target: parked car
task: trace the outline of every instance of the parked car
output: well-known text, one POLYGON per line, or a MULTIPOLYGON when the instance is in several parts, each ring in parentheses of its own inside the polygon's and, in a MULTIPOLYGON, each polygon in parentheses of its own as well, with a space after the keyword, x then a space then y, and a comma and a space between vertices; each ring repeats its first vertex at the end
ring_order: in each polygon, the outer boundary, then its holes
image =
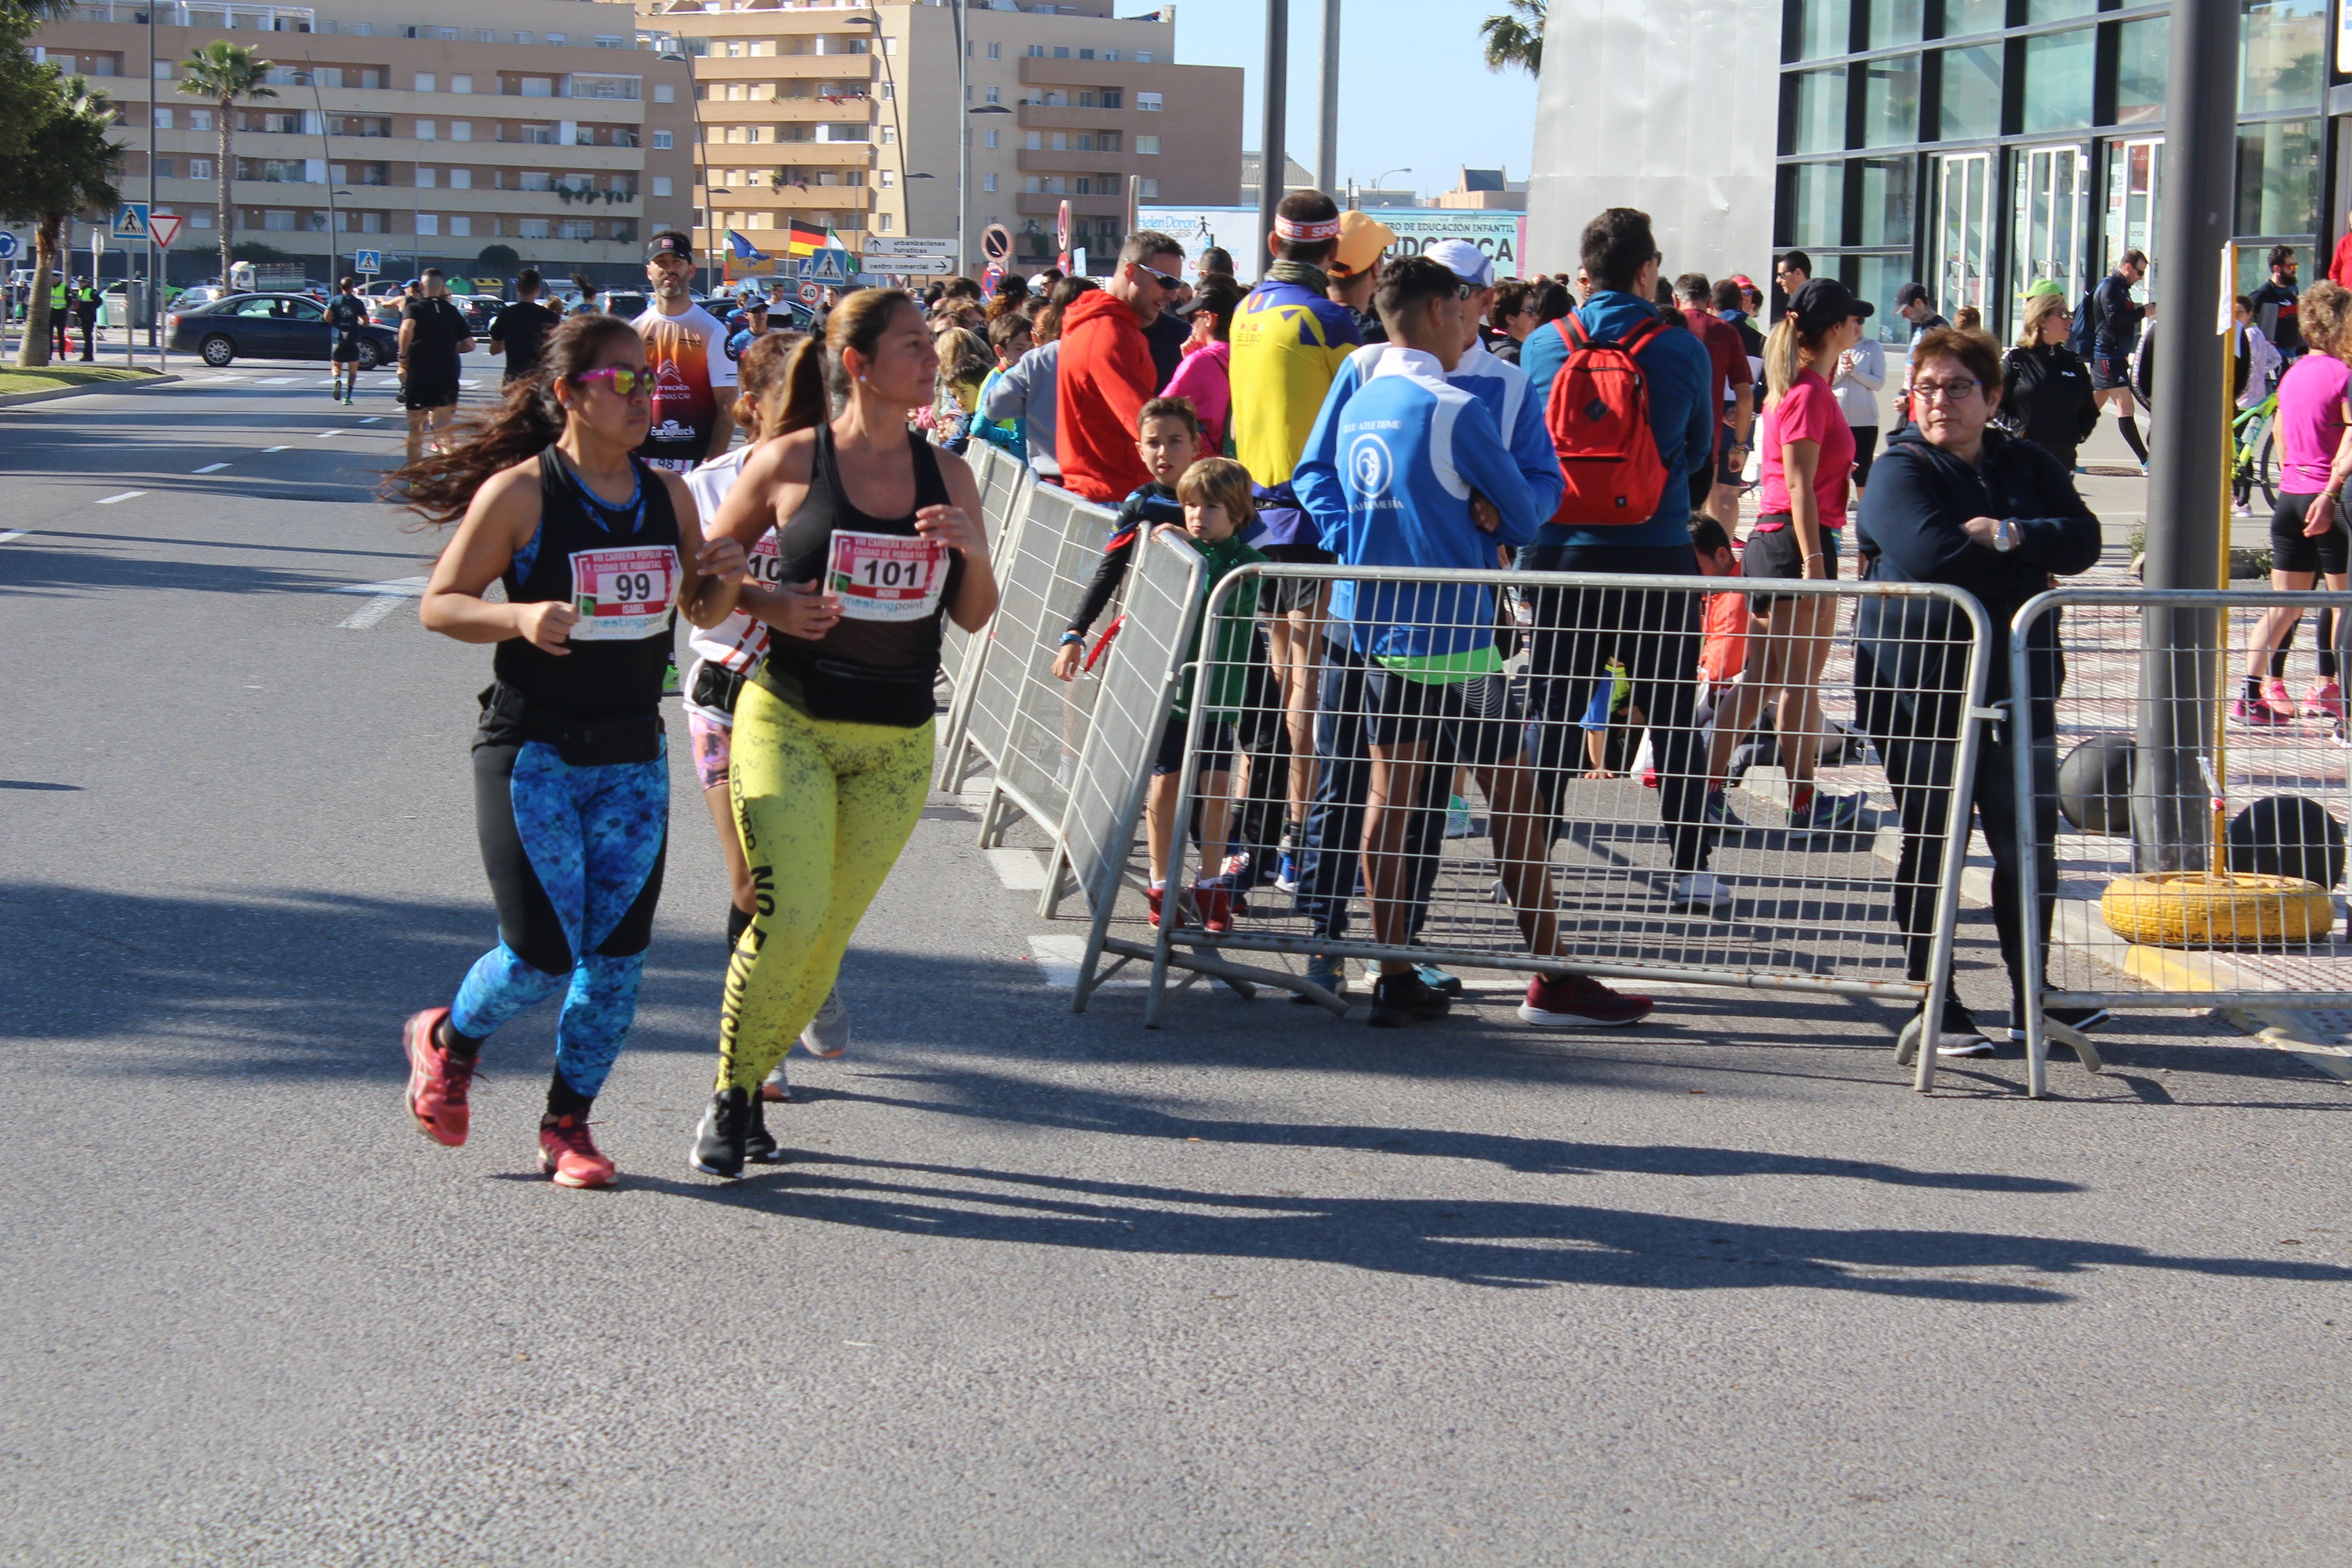
MULTIPOLYGON (((225 367, 238 358, 325 361, 330 356, 331 333, 319 301, 297 293, 235 294, 207 305, 177 308, 166 316, 172 351, 196 353, 210 366, 225 367)), ((392 363, 397 359, 397 332, 372 323, 359 327, 358 363, 363 370, 392 363)))
POLYGON ((619 316, 626 320, 635 320, 650 308, 650 297, 640 289, 608 289, 599 291, 593 300, 593 309, 619 316))
POLYGON ((469 330, 477 338, 486 334, 492 321, 506 302, 498 296, 479 293, 469 295, 452 295, 452 301, 464 314, 469 330))
POLYGON ((227 292, 217 283, 203 283, 183 289, 175 298, 174 302, 185 308, 211 304, 225 297, 227 292))

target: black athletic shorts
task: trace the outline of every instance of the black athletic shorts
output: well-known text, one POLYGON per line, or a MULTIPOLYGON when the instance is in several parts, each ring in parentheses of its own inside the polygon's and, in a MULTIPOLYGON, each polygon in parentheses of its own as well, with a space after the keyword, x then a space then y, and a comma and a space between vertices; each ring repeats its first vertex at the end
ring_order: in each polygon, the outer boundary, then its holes
POLYGON ((331 362, 335 363, 356 363, 359 358, 359 334, 336 331, 331 352, 331 362))
MULTIPOLYGON (((1329 586, 1327 579, 1267 578, 1262 581, 1258 603, 1271 616, 1282 616, 1293 610, 1312 612, 1318 595, 1329 586)), ((1337 555, 1312 545, 1294 544, 1267 545, 1263 552, 1270 563, 1281 564, 1333 564, 1337 555)))
POLYGON ((2347 572, 2347 556, 2352 556, 2352 540, 2340 508, 2329 532, 2315 538, 2304 534, 2305 512, 2315 496, 2280 493, 2271 522, 2273 565, 2274 571, 2342 575, 2347 572))
MULTIPOLYGON (((1761 519, 1741 550, 1741 575, 1750 579, 1802 579, 1802 552, 1798 534, 1787 514, 1770 514, 1761 519), (1762 524, 1776 521, 1780 525, 1768 531, 1762 524)), ((1840 552, 1842 529, 1824 528, 1820 531, 1828 577, 1836 577, 1840 552)), ((1759 616, 1768 615, 1775 602, 1792 595, 1750 593, 1750 611, 1759 616)))
POLYGON ((1878 446, 1880 431, 1878 426, 1853 427, 1852 431, 1855 444, 1855 453, 1852 473, 1853 482, 1858 487, 1865 488, 1878 446))
POLYGON ((2130 390, 2130 370, 2128 354, 2119 353, 2104 355, 2095 353, 2090 360, 2091 381, 2095 392, 2120 388, 2130 390))
MULTIPOLYGON (((1200 774, 1231 771, 1235 738, 1234 726, 1229 722, 1210 722, 1203 727, 1200 752, 1200 774)), ((1183 768, 1185 742, 1190 721, 1188 715, 1171 714, 1163 731, 1152 771, 1154 776, 1180 775, 1183 768)))
POLYGON ((1524 714, 1503 675, 1495 674, 1446 682, 1414 681, 1397 671, 1374 664, 1365 672, 1368 743, 1385 749, 1434 740, 1449 758, 1472 766, 1486 766, 1517 755, 1521 749, 1524 714))

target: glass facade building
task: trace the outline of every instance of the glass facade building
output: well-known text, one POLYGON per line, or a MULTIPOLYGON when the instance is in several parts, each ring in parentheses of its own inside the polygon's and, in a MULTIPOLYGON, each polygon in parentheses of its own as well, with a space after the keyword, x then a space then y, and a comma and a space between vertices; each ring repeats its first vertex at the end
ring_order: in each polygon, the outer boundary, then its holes
MULTIPOLYGON (((2055 277, 2072 302, 2128 247, 2147 250, 2157 267, 2147 291, 2160 296, 2162 257, 2158 244, 2171 6, 2125 0, 1783 0, 1773 237, 1776 250, 1805 248, 1822 274, 1840 276, 1874 304, 1890 340, 1908 331, 1891 312, 1896 288, 1916 277, 1948 317, 1971 304, 2006 342, 2028 286, 2055 277)), ((2342 136, 2328 134, 2330 96, 2346 96, 2330 69, 2331 9, 2323 0, 2242 0, 2234 231, 2241 243, 2240 291, 2263 278, 2263 253, 2273 243, 2296 247, 2305 284, 2323 275, 2342 136)))

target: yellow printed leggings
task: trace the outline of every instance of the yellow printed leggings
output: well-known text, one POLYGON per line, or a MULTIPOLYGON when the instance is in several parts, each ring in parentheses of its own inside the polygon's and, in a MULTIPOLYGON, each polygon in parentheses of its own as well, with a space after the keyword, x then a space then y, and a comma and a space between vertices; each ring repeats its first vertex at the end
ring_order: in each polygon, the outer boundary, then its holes
POLYGON ((730 956, 720 1019, 718 1088, 756 1089, 809 1024, 831 989, 854 931, 908 839, 927 797, 935 736, 932 721, 908 728, 813 719, 755 682, 742 687, 734 718, 730 779, 732 805, 755 891, 756 913, 730 956))

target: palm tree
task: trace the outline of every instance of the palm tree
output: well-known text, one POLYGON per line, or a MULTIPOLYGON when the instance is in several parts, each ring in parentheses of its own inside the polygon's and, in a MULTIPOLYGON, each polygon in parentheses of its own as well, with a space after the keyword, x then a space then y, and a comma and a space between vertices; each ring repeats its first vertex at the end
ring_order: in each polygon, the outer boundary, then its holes
POLYGON ((1548 0, 1507 0, 1510 12, 1488 16, 1478 28, 1485 41, 1484 57, 1489 70, 1499 73, 1515 65, 1531 75, 1539 75, 1548 0))
POLYGON ((231 189, 234 174, 232 134, 236 103, 240 100, 257 101, 278 96, 265 82, 274 62, 259 58, 253 49, 216 39, 194 50, 182 64, 180 92, 215 102, 218 137, 217 182, 217 212, 220 278, 225 288, 231 271, 234 212, 231 189))
POLYGON ((48 363, 51 339, 48 322, 51 288, 63 262, 66 224, 79 212, 116 207, 121 198, 112 181, 124 163, 124 150, 110 139, 115 112, 110 100, 79 77, 64 78, 48 67, 37 103, 17 107, 35 118, 23 156, 0 160, 0 213, 36 223, 35 268, 18 365, 32 369, 48 363))

